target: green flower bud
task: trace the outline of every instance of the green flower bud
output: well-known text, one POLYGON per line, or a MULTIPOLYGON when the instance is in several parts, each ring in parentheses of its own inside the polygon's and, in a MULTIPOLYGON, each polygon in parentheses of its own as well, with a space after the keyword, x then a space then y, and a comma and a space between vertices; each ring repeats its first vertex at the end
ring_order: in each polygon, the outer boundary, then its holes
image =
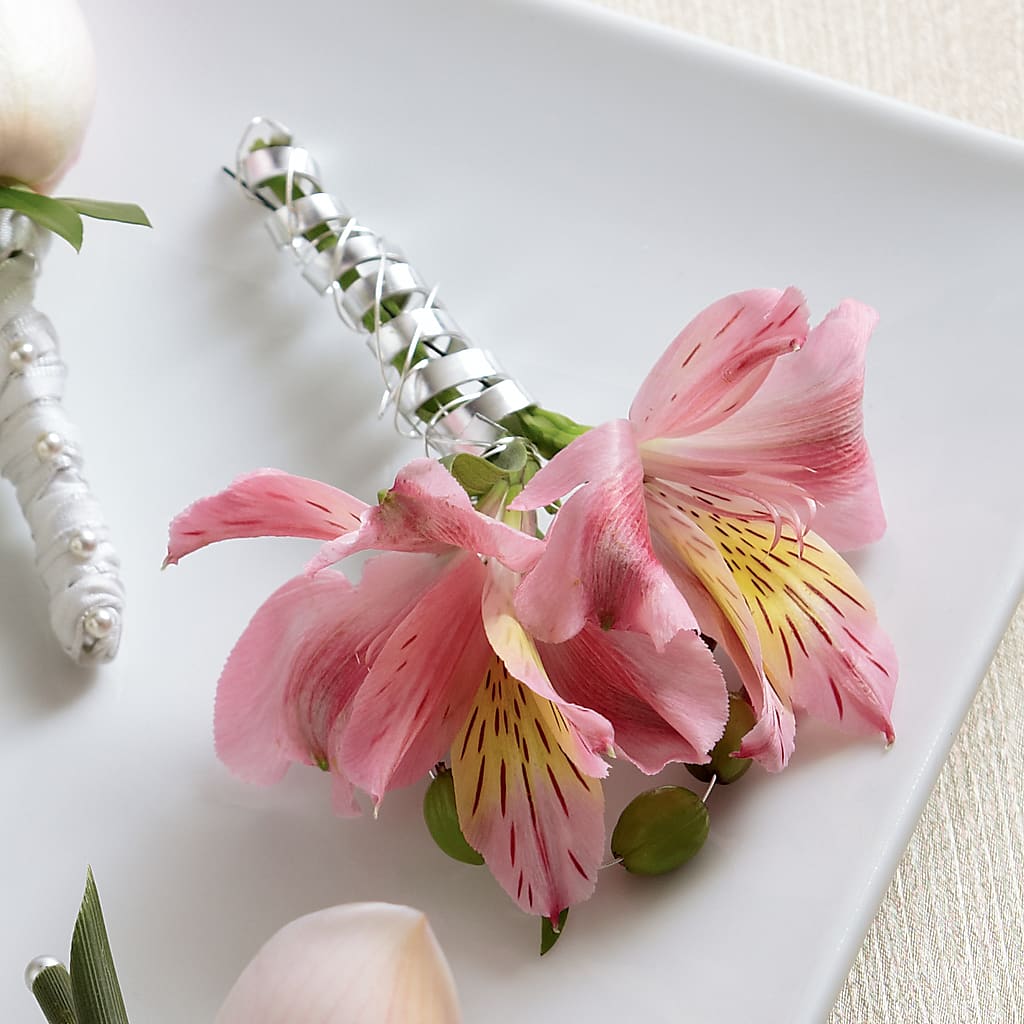
POLYGON ((699 797, 688 789, 672 786, 665 786, 644 792, 635 798, 622 812, 613 832, 611 842, 612 853, 631 874, 658 875, 674 870, 693 857, 704 844, 709 830, 709 817, 706 807, 699 797))
POLYGON ((467 864, 482 865, 485 859, 468 844, 461 830, 458 817, 453 778, 450 770, 445 765, 437 765, 436 775, 428 787, 424 797, 423 810, 424 819, 430 833, 438 847, 451 858, 467 864))
POLYGON ((751 759, 733 757, 732 754, 739 749, 743 736, 752 729, 755 723, 755 717, 752 707, 743 697, 737 694, 729 694, 729 715, 724 734, 712 750, 709 763, 702 765, 686 765, 687 769, 696 778, 709 784, 716 775, 718 784, 727 785, 739 779, 750 767, 751 759))

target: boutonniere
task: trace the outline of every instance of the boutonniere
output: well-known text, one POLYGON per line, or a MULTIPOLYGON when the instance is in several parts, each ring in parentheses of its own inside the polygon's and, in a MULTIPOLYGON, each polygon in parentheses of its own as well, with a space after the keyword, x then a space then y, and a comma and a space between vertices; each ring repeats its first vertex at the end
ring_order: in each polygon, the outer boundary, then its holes
POLYGON ((232 771, 255 784, 273 783, 295 762, 329 772, 337 813, 359 814, 361 791, 376 809, 390 790, 431 780, 425 794, 426 823, 444 851, 466 862, 484 863, 519 908, 542 919, 548 948, 571 907, 593 894, 602 864, 616 860, 637 873, 655 874, 677 867, 698 852, 707 834, 710 787, 736 780, 753 760, 772 773, 786 767, 801 714, 892 741, 890 716, 897 661, 863 586, 837 552, 880 537, 885 524, 862 422, 864 352, 877 318, 870 308, 848 299, 812 327, 805 298, 796 288, 744 291, 718 300, 690 320, 651 369, 626 417, 591 428, 540 405, 462 330, 399 250, 357 220, 323 187, 316 163, 279 124, 260 121, 243 138, 234 175, 269 212, 270 233, 297 258, 305 278, 332 299, 348 327, 365 335, 385 380, 384 408, 435 457, 414 458, 375 501, 276 470, 258 470, 192 505, 171 523, 168 563, 219 540, 291 535, 321 542, 308 564, 265 601, 231 653, 219 682, 215 708, 216 751, 232 771), (618 756, 652 776, 676 762, 710 784, 703 794, 671 784, 643 793, 624 810, 607 846, 602 781, 618 756), (364 550, 376 552, 355 582, 334 568, 364 550), (730 694, 718 658, 732 662, 743 688, 730 694))

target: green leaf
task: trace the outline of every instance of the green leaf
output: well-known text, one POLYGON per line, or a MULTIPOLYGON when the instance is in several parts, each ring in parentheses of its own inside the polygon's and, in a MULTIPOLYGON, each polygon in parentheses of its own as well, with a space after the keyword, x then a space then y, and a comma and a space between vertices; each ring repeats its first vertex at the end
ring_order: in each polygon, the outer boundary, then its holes
POLYGON ((145 212, 137 204, 70 197, 59 197, 57 201, 64 203, 80 214, 91 218, 149 227, 152 226, 145 212))
POLYGON ((117 978, 98 894, 92 872, 90 867, 87 873, 86 888, 72 938, 70 965, 72 991, 79 1024, 129 1024, 117 978))
POLYGON ((83 228, 81 217, 78 212, 65 201, 36 193, 24 188, 0 187, 0 207, 14 210, 27 216, 42 228, 49 230, 68 241, 77 252, 81 249, 83 228))
POLYGON ((529 452, 522 440, 517 438, 508 444, 494 456, 494 463, 506 472, 511 478, 519 478, 526 468, 529 452))
POLYGON ((551 949, 558 940, 564 929, 569 910, 565 908, 560 913, 558 918, 557 929, 553 926, 549 918, 545 917, 541 919, 541 934, 540 955, 543 956, 551 949))
POLYGON ((443 460, 448 470, 470 496, 481 496, 488 493, 494 485, 508 477, 506 472, 486 459, 467 453, 459 453, 452 457, 443 460))
POLYGON ((434 841, 443 852, 455 860, 472 865, 482 865, 485 859, 467 842, 459 824, 452 773, 445 765, 439 764, 436 768, 437 774, 428 787, 424 797, 423 808, 424 819, 434 841))

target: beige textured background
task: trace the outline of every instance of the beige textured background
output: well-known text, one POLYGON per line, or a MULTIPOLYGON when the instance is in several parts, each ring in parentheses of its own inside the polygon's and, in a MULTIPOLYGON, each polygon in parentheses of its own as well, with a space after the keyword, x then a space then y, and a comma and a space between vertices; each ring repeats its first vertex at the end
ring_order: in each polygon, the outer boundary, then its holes
MULTIPOLYGON (((827 1024, 1024 1024, 1024 658, 1024 607, 1022 603, 997 654, 827 1024)), ((593 0, 605 6, 764 55, 1019 138, 1024 140, 1024 0, 593 0)))

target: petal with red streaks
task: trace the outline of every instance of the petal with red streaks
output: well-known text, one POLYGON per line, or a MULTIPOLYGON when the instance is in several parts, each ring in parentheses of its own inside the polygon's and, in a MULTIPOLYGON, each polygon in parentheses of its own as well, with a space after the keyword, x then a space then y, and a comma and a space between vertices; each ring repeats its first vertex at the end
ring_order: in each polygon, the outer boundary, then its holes
POLYGON ((583 704, 607 718, 614 730, 616 747, 646 774, 658 773, 668 762, 705 763, 712 746, 720 739, 728 716, 727 691, 722 673, 704 642, 694 632, 682 631, 659 653, 644 636, 615 630, 605 631, 589 624, 574 637, 560 645, 537 644, 542 663, 560 697, 574 703, 583 704))
POLYGON ((678 463, 671 467, 671 442, 658 459, 658 441, 643 461, 649 473, 686 483, 700 483, 694 472, 718 477, 720 486, 729 487, 731 481, 771 503, 773 492, 784 497, 787 486, 817 506, 812 528, 839 549, 855 548, 878 539, 886 529, 876 478, 864 434, 862 408, 866 346, 877 321, 876 311, 858 302, 846 299, 810 332, 804 348, 796 355, 777 360, 755 396, 726 420, 675 446, 678 463))
POLYGON ((362 638, 344 625, 349 616, 359 604, 351 584, 336 572, 311 580, 302 576, 285 583, 261 606, 234 647, 219 680, 215 708, 215 744, 219 757, 235 774, 252 783, 270 784, 282 778, 290 762, 329 766, 338 777, 336 792, 339 806, 354 811, 350 786, 338 765, 330 762, 328 737, 336 721, 345 714, 367 671, 353 656, 362 638))
POLYGON ((517 614, 534 637, 548 643, 561 642, 578 633, 589 620, 603 627, 634 631, 649 636, 657 649, 663 648, 679 631, 696 629, 695 617, 653 553, 644 502, 643 473, 631 427, 627 420, 611 421, 584 434, 561 452, 532 479, 511 508, 528 508, 546 504, 583 482, 558 512, 548 533, 544 554, 519 587, 516 599, 517 614))
MULTIPOLYGON (((739 584, 715 543, 694 521, 695 513, 676 499, 677 495, 653 483, 648 485, 648 506, 656 552, 693 608, 703 630, 719 641, 736 667, 757 716, 755 727, 744 739, 740 752, 742 756, 755 758, 767 771, 779 771, 786 765, 794 747, 795 721, 787 694, 777 692, 763 668, 758 630, 739 584)), ((742 529, 742 524, 733 524, 736 529, 742 529)))
POLYGON ((457 730, 463 725, 492 654, 481 622, 481 597, 486 568, 476 556, 462 553, 437 559, 442 570, 434 584, 394 628, 373 659, 370 671, 354 700, 351 714, 340 737, 339 760, 350 778, 379 803, 386 791, 423 777, 446 752, 457 730))
POLYGON ((418 459, 408 464, 397 475, 393 488, 383 496, 379 504, 371 508, 358 531, 326 544, 307 567, 307 572, 315 573, 349 555, 362 550, 444 553, 459 549, 495 557, 513 569, 524 570, 532 566, 543 552, 543 542, 476 511, 465 491, 444 467, 432 459, 418 459))
POLYGON ((349 494, 316 480, 291 475, 275 469, 262 469, 239 477, 218 494, 200 499, 174 518, 170 526, 168 549, 165 564, 175 564, 183 557, 209 544, 222 540, 268 536, 285 536, 329 540, 359 528, 361 515, 368 507, 365 503, 349 494))
POLYGON ((690 436, 717 424, 743 406, 763 383, 778 356, 798 350, 808 334, 807 313, 802 294, 793 287, 781 293, 775 290, 754 290, 727 296, 701 312, 684 328, 653 367, 636 395, 629 414, 640 442, 656 438, 690 436))
POLYGON ((538 696, 533 689, 510 675, 502 660, 493 656, 469 715, 452 746, 452 770, 460 824, 468 842, 483 855, 492 874, 524 911, 554 919, 564 908, 587 899, 593 893, 604 848, 603 790, 598 780, 588 775, 582 764, 587 754, 577 732, 553 702, 538 696))

